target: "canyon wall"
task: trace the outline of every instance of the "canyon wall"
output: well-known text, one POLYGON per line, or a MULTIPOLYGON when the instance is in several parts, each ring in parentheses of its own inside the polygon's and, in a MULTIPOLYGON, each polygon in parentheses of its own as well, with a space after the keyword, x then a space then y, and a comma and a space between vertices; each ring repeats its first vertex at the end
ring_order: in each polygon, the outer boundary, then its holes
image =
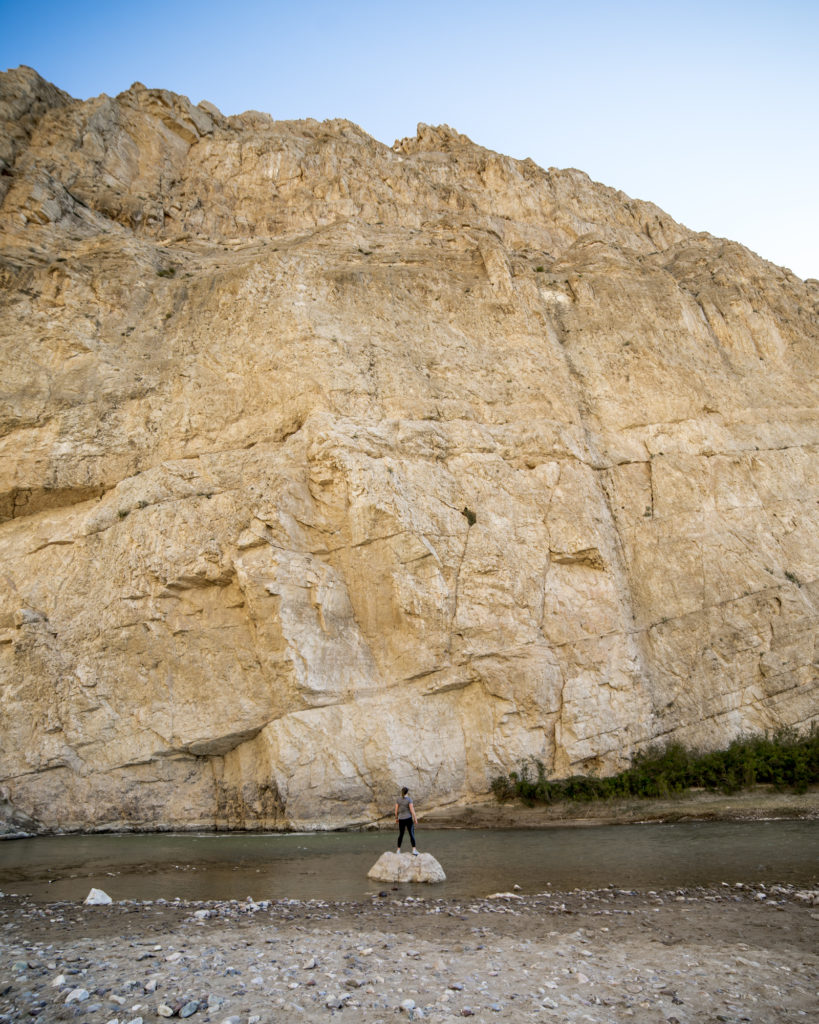
POLYGON ((0 76, 0 810, 7 828, 333 828, 390 815, 397 785, 410 784, 421 808, 457 803, 487 792, 492 776, 535 756, 555 775, 620 769, 640 747, 668 740, 715 747, 742 733, 816 720, 819 577, 819 281, 804 282, 735 243, 688 231, 656 207, 595 183, 579 170, 544 169, 485 150, 444 125, 385 147, 348 122, 278 121, 256 111, 226 118, 215 107, 137 84, 120 96, 77 101, 23 67, 0 76))

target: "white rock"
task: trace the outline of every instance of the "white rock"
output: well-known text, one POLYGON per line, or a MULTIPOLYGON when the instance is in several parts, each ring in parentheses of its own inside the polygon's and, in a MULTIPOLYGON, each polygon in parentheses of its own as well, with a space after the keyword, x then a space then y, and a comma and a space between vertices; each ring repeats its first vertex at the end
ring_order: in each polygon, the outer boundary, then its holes
POLYGON ((446 876, 440 864, 431 854, 421 852, 418 856, 385 852, 367 874, 369 878, 381 881, 404 882, 440 882, 445 880, 446 876))
POLYGON ((108 905, 113 903, 112 898, 102 890, 97 888, 92 888, 84 901, 84 905, 108 905))

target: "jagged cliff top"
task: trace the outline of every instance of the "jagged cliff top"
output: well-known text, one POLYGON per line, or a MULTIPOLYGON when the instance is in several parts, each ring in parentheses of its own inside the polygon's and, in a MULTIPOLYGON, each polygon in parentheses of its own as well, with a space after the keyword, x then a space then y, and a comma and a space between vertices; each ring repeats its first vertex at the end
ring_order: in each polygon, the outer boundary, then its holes
POLYGON ((645 255, 708 236, 687 231, 656 207, 591 181, 581 170, 543 170, 530 160, 519 161, 488 151, 447 126, 418 125, 417 136, 384 147, 349 121, 274 121, 269 115, 253 111, 226 118, 207 101, 194 106, 186 97, 136 84, 113 99, 105 95, 79 102, 45 81, 30 68, 21 67, 0 76, 0 122, 3 126, 1 197, 21 179, 34 174, 43 193, 29 208, 23 195, 12 195, 5 204, 3 226, 9 231, 24 218, 53 224, 71 215, 73 231, 93 234, 118 225, 153 240, 187 232, 216 241, 268 235, 350 219, 417 227, 432 221, 496 232, 504 243, 555 257, 579 241, 598 240, 645 255), (324 195, 316 194, 317 179, 323 182, 324 195), (283 208, 298 203, 298 214, 283 208))

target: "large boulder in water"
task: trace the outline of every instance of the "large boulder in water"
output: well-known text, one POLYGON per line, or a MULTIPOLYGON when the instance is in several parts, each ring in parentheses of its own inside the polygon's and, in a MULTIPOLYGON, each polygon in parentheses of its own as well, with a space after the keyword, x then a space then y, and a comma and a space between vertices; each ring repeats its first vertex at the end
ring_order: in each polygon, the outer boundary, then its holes
POLYGON ((446 876, 439 862, 430 853, 420 853, 416 856, 402 854, 385 851, 368 873, 368 877, 375 880, 391 882, 438 882, 446 880, 446 876))

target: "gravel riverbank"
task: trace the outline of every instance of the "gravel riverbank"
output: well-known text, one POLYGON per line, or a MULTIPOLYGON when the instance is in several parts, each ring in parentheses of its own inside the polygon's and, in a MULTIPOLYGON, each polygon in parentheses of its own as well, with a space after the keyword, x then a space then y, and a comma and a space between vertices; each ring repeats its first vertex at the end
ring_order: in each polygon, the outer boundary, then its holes
POLYGON ((449 1021, 471 1016, 480 1021, 663 1022, 670 1024, 716 1021, 767 1024, 815 1019, 819 981, 819 890, 739 885, 710 889, 640 892, 609 889, 520 896, 517 892, 468 901, 437 898, 433 886, 421 898, 390 887, 366 901, 122 902, 100 907, 65 903, 44 904, 6 894, 0 900, 0 1021, 144 1024, 172 1016, 206 1024, 265 1024, 283 1021, 326 1022, 337 1018, 362 1024, 406 1020, 449 1021))

